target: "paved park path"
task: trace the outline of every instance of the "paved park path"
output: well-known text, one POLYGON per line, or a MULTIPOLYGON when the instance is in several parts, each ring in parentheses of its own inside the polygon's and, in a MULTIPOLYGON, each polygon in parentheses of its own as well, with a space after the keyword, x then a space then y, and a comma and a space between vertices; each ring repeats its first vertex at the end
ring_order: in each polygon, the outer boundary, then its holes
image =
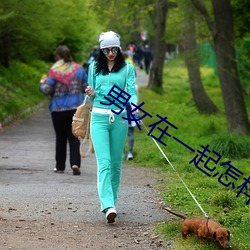
MULTIPOLYGON (((164 240, 159 236, 155 236, 153 232, 154 225, 167 220, 168 216, 159 206, 160 201, 157 189, 155 188, 162 178, 156 170, 139 167, 134 167, 124 162, 122 183, 120 191, 120 198, 117 205, 118 215, 115 225, 108 225, 104 217, 100 212, 99 202, 96 185, 96 162, 94 153, 82 160, 82 176, 73 176, 68 162, 65 174, 57 174, 52 171, 55 165, 54 156, 54 133, 48 109, 45 106, 30 116, 10 126, 0 130, 0 250, 15 249, 51 249, 55 250, 68 249, 72 250, 83 249, 172 249, 172 243, 164 240)), ((142 72, 138 72, 137 79, 139 87, 147 84, 147 76, 142 72)))

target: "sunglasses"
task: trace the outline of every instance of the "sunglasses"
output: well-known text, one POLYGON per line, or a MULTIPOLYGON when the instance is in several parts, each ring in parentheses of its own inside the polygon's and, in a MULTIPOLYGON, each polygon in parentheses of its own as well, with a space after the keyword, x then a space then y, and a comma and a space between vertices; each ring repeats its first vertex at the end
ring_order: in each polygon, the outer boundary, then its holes
POLYGON ((109 55, 109 54, 111 50, 112 54, 117 54, 118 50, 118 47, 114 47, 110 49, 106 48, 102 49, 103 54, 105 55, 109 55))

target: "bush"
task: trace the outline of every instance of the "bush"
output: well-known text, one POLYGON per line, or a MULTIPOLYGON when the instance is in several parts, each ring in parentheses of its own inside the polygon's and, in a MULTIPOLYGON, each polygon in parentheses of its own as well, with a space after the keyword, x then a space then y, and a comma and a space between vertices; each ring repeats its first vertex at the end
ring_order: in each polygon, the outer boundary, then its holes
POLYGON ((213 195, 210 200, 211 205, 214 205, 223 208, 227 208, 232 209, 237 207, 237 203, 235 197, 235 195, 229 192, 220 192, 220 193, 213 195))
POLYGON ((212 139, 210 143, 210 148, 212 149, 219 154, 225 157, 236 159, 243 158, 249 158, 250 156, 249 154, 250 150, 250 142, 249 138, 245 137, 243 137, 231 134, 227 134, 229 135, 219 135, 212 137, 212 139))
POLYGON ((10 65, 9 69, 3 68, 5 67, 0 67, 0 121, 5 122, 7 118, 11 115, 15 117, 19 117, 23 110, 26 110, 27 108, 34 107, 34 105, 39 103, 46 98, 42 95, 38 89, 39 81, 43 73, 47 72, 48 65, 43 62, 36 61, 32 66, 20 62, 14 61, 10 65))

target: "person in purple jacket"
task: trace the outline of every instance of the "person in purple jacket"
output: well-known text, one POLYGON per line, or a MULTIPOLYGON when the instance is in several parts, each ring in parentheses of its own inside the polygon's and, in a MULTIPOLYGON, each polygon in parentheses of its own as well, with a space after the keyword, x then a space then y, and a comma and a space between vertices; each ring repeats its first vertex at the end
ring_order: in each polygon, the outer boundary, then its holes
POLYGON ((71 53, 68 47, 63 45, 57 48, 54 55, 56 60, 53 66, 49 69, 48 76, 42 78, 39 87, 40 90, 43 94, 51 96, 49 107, 51 113, 52 121, 56 137, 56 150, 55 155, 56 165, 53 171, 57 173, 64 173, 66 166, 67 142, 69 142, 70 160, 70 165, 73 171, 73 175, 81 175, 80 169, 81 161, 79 150, 80 141, 72 133, 71 127, 72 125, 72 118, 78 106, 81 105, 84 99, 84 94, 87 83, 87 75, 83 68, 73 60, 71 53))

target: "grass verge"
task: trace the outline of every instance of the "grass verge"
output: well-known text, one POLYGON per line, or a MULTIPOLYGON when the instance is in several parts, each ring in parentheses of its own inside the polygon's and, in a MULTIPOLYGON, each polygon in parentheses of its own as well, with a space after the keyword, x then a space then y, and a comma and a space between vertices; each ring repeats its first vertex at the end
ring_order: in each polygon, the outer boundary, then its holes
POLYGON ((48 65, 42 62, 38 61, 33 62, 28 65, 17 61, 13 61, 8 69, 0 66, 0 122, 5 125, 11 120, 20 118, 24 116, 23 110, 32 111, 36 105, 40 104, 42 100, 49 99, 40 93, 38 89, 38 85, 42 75, 48 70, 48 65))
MULTIPOLYGON (((165 181, 157 187, 161 192, 162 200, 174 210, 181 211, 189 217, 202 217, 203 214, 182 183, 179 178, 183 179, 202 207, 211 218, 218 221, 231 231, 231 245, 233 250, 243 250, 250 249, 250 220, 249 205, 245 205, 249 198, 242 193, 236 198, 238 191, 237 187, 243 183, 244 179, 250 177, 250 137, 228 134, 219 82, 212 69, 203 67, 201 71, 204 87, 212 100, 218 107, 221 113, 214 115, 199 114, 195 107, 189 85, 186 68, 181 60, 173 60, 164 68, 164 88, 162 93, 144 88, 139 89, 140 102, 144 101, 144 110, 153 117, 144 117, 143 121, 149 131, 153 127, 147 127, 160 120, 158 116, 165 117, 170 124, 162 123, 157 126, 163 130, 168 124, 169 128, 165 131, 171 136, 164 135, 161 140, 164 144, 157 142, 172 164, 175 169, 174 171, 170 165, 160 152, 144 127, 140 132, 137 128, 135 134, 134 164, 139 166, 156 167, 160 170, 165 181), (225 171, 229 168, 230 164, 242 173, 235 171, 238 175, 235 180, 231 178, 225 180, 225 171), (200 156, 197 150, 202 152, 206 146, 211 151, 206 153, 207 157, 203 158, 204 162, 196 163, 200 156), (178 141, 183 142, 196 152, 193 152, 178 141), (203 164, 210 158, 205 168, 203 164), (236 184, 233 190, 232 183, 236 184), (207 172, 210 176, 206 175, 203 171, 207 172), (222 155, 220 160, 218 154, 222 155)), ((215 243, 207 243, 202 246, 196 238, 192 237, 187 242, 180 238, 180 228, 181 220, 177 218, 172 222, 168 222, 157 225, 155 231, 167 238, 175 238, 175 249, 220 249, 215 243)), ((151 133, 157 138, 162 134, 156 127, 151 133)), ((250 100, 246 99, 249 114, 250 100)))

